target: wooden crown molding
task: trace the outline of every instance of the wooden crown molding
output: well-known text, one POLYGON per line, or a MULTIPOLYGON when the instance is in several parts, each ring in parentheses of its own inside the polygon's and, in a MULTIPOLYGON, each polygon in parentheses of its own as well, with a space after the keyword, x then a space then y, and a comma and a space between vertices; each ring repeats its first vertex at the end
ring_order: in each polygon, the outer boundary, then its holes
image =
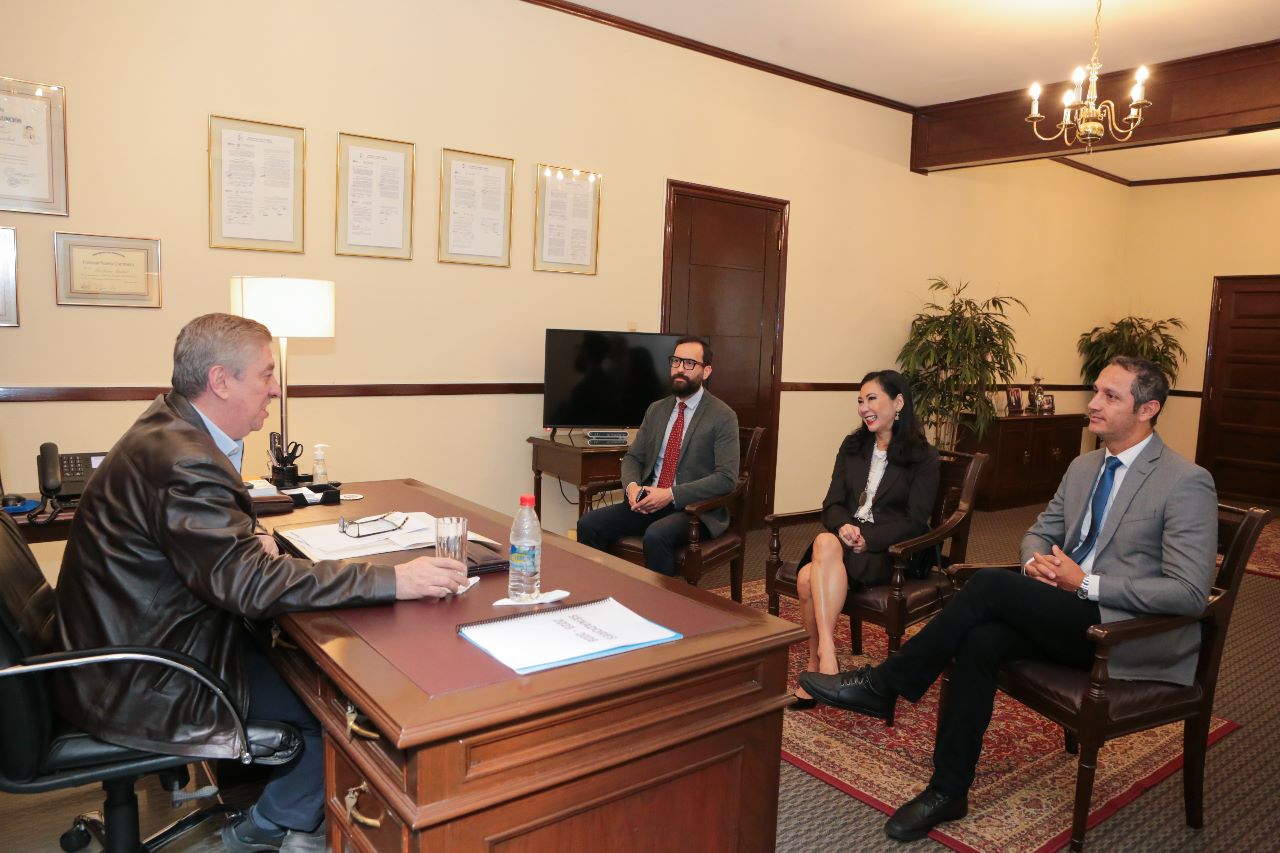
POLYGON ((1240 172, 1153 179, 1131 180, 1062 156, 1052 158, 1053 161, 1122 185, 1126 187, 1142 187, 1172 184, 1227 180, 1280 175, 1280 169, 1271 169, 1240 172))
POLYGON ((558 11, 649 38, 788 79, 903 112, 913 113, 915 108, 910 105, 821 78, 688 38, 627 19, 563 0, 522 0, 530 4, 558 11))
MULTIPOLYGON (((1280 127, 1280 40, 1152 65, 1146 89, 1153 106, 1145 110, 1143 123, 1130 144, 1106 143, 1093 146, 1097 150, 1142 146, 1280 127)), ((1024 120, 1030 105, 1025 89, 918 108, 913 119, 911 169, 921 172, 1042 158, 1055 158, 1071 151, 1059 142, 1040 142, 1024 120)), ((1099 77, 1100 95, 1118 100, 1123 109, 1135 70, 1121 69, 1099 77)), ((1053 100, 1068 84, 1064 81, 1045 86, 1046 123, 1052 123, 1053 100)))

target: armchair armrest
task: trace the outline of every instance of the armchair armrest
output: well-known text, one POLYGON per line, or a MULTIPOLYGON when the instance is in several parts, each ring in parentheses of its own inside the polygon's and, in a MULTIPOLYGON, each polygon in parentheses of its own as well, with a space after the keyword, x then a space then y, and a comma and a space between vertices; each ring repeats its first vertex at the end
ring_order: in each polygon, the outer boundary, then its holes
POLYGON ((1213 608, 1213 603, 1202 613, 1194 616, 1146 616, 1115 622, 1093 625, 1087 631, 1088 638, 1098 646, 1108 648, 1130 641, 1163 633, 1200 622, 1208 616, 1213 608))
POLYGON ((608 481, 603 481, 591 482, 584 485, 581 490, 581 495, 585 498, 594 498, 594 496, 601 493, 613 491, 621 489, 623 485, 620 480, 612 480, 608 481))
POLYGON ((782 527, 794 526, 799 524, 821 522, 822 510, 818 509, 785 513, 773 513, 765 516, 764 520, 770 531, 766 564, 766 571, 767 577, 772 578, 778 567, 782 565, 780 531, 782 527))
POLYGON ((184 673, 197 680, 214 694, 215 699, 231 713, 236 733, 239 737, 242 748, 238 760, 245 765, 253 762, 244 721, 230 697, 228 685, 215 673, 199 660, 184 654, 150 647, 120 646, 51 653, 32 656, 19 663, 0 669, 0 677, 29 674, 98 664, 131 661, 158 664, 184 673))
POLYGON ((942 524, 922 535, 891 545, 887 551, 894 563, 905 566, 907 558, 927 548, 940 544, 950 537, 951 533, 963 522, 966 513, 957 511, 952 513, 942 524))
POLYGON ((735 499, 743 492, 744 482, 740 480, 731 492, 696 503, 686 505, 683 510, 694 516, 696 520, 700 520, 701 516, 715 509, 727 506, 731 501, 735 499))
POLYGON ((958 589, 978 571, 989 568, 1019 572, 1023 569, 1021 564, 978 564, 962 563, 947 567, 944 571, 958 589))

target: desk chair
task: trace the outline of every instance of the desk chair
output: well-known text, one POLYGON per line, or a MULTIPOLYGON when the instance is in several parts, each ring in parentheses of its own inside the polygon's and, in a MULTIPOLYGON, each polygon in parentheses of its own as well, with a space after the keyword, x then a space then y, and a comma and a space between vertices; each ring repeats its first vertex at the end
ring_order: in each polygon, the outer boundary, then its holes
MULTIPOLYGON (((1083 850, 1099 748, 1108 740, 1182 720, 1184 724, 1184 805, 1187 825, 1197 829, 1203 827, 1203 782, 1209 730, 1219 668, 1234 604, 1247 563, 1271 513, 1255 507, 1248 510, 1219 504, 1218 552, 1221 558, 1206 609, 1197 616, 1148 616, 1091 626, 1086 633, 1096 647, 1092 671, 1078 670, 1039 660, 1012 661, 1000 670, 998 689, 1064 728, 1066 751, 1079 755, 1070 850, 1083 850), (1188 686, 1152 681, 1111 681, 1107 672, 1110 649, 1122 643, 1198 623, 1201 630, 1201 645, 1194 683, 1188 686)), ((1021 572, 1021 565, 956 565, 947 571, 959 587, 980 568, 998 568, 1021 572)), ((944 677, 939 710, 946 700, 947 681, 944 677)))
MULTIPOLYGON (((868 622, 885 627, 890 654, 897 650, 907 629, 937 613, 953 593, 951 582, 942 571, 944 567, 964 561, 978 479, 987 455, 940 451, 940 480, 927 534, 890 546, 889 552, 894 566, 889 583, 849 591, 842 613, 850 620, 852 652, 859 655, 862 651, 862 622, 868 622), (922 577, 915 576, 908 570, 919 555, 932 556, 930 570, 922 577)), ((779 529, 785 526, 820 522, 822 509, 808 511, 776 514, 765 517, 770 529, 769 551, 765 571, 769 614, 778 615, 781 595, 798 599, 797 582, 798 563, 782 561, 779 529)))
MULTIPOLYGON (((731 598, 741 603, 747 530, 749 526, 751 475, 765 432, 765 427, 739 428, 740 450, 739 476, 736 487, 727 494, 683 507, 690 516, 688 545, 677 552, 676 559, 677 568, 689 584, 695 586, 706 571, 726 563, 730 566, 731 598), (730 525, 721 535, 703 542, 700 526, 702 516, 726 505, 731 511, 730 525)), ((610 550, 612 554, 640 566, 644 566, 643 538, 638 536, 620 538, 610 550)), ((596 494, 620 489, 624 485, 617 480, 591 485, 583 495, 585 501, 596 494)))
POLYGON ((9 793, 36 793, 100 782, 106 794, 103 812, 79 816, 60 840, 62 850, 73 851, 86 847, 94 835, 109 853, 157 849, 211 816, 234 811, 222 804, 194 812, 144 842, 140 841, 138 809, 134 786, 139 777, 155 773, 172 793, 175 807, 185 800, 215 796, 218 790, 211 786, 189 794, 181 790, 187 783, 190 757, 145 752, 106 743, 72 727, 57 717, 44 672, 123 661, 147 662, 177 670, 208 687, 212 700, 223 704, 234 714, 237 731, 249 748, 238 757, 242 763, 285 764, 301 749, 301 738, 293 728, 280 723, 243 721, 229 695, 229 688, 213 671, 194 658, 165 650, 143 647, 110 647, 67 652, 58 651, 55 598, 16 525, 6 514, 0 514, 0 708, 4 708, 4 723, 0 727, 0 790, 9 793))

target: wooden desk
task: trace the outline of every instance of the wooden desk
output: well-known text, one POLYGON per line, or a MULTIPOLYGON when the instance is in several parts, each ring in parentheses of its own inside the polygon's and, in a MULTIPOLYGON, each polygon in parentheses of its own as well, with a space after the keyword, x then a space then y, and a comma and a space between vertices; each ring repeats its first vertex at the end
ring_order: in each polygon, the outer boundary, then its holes
POLYGON ((621 460, 630 446, 589 446, 572 444, 567 441, 531 436, 527 440, 532 447, 532 464, 534 475, 535 512, 542 518, 541 501, 541 479, 544 472, 576 486, 579 492, 578 511, 579 519, 587 510, 586 495, 591 484, 619 480, 621 460))
MULTIPOLYGON (((455 624, 494 615, 493 601, 505 596, 505 574, 489 575, 459 598, 283 616, 278 622, 289 645, 280 644, 271 652, 280 671, 324 724, 326 749, 325 787, 330 849, 440 851, 686 850, 774 850, 787 647, 804 636, 800 628, 544 532, 543 587, 572 589, 571 603, 610 594, 632 609, 685 635, 680 641, 520 677, 456 635, 455 624)), ((349 484, 365 496, 358 515, 397 509, 466 515, 473 530, 502 540, 510 518, 411 480, 349 484)), ((335 518, 345 507, 316 507, 262 520, 270 527, 335 518)), ((394 562, 416 555, 412 553, 385 556, 394 562)))
POLYGON ((31 544, 66 540, 70 529, 70 525, 75 513, 74 507, 60 511, 54 519, 46 524, 32 524, 28 522, 26 514, 11 515, 27 543, 31 544))

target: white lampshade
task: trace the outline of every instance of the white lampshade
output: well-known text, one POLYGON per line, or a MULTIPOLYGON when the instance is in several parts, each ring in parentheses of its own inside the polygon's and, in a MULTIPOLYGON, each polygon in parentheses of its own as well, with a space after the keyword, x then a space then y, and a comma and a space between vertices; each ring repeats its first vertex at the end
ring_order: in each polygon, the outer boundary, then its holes
POLYGON ((335 332, 335 309, 334 282, 326 280, 280 277, 234 276, 231 280, 231 312, 262 323, 278 338, 332 338, 335 332))

